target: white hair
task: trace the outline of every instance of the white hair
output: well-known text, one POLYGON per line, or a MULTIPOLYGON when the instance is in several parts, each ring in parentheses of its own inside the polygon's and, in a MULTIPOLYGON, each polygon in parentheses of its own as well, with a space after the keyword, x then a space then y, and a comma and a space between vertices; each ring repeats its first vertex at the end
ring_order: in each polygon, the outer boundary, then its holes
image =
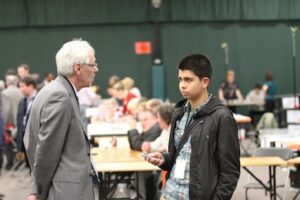
POLYGON ((73 39, 75 40, 65 43, 57 53, 56 56, 56 62, 58 75, 62 75, 68 77, 73 74, 73 65, 77 63, 87 63, 89 58, 90 54, 94 54, 95 52, 92 46, 86 41, 79 39, 73 39))

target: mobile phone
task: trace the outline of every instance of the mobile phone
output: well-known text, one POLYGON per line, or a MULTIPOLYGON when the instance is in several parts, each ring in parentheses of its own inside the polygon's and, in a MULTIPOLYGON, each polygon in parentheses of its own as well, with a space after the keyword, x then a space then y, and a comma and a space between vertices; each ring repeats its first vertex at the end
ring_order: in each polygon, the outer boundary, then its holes
POLYGON ((153 157, 151 156, 147 153, 141 153, 141 156, 145 158, 150 159, 153 157))

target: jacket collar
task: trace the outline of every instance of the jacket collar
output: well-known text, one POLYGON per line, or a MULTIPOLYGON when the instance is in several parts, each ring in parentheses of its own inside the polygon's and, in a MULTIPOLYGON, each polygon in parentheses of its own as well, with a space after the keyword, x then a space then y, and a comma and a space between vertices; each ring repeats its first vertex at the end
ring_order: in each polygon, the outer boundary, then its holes
MULTIPOLYGON (((221 102, 214 96, 210 98, 210 100, 199 110, 197 110, 194 116, 196 117, 194 118, 202 117, 208 115, 209 115, 215 111, 225 106, 226 105, 221 104, 221 102)), ((181 118, 183 115, 185 111, 185 107, 187 103, 187 99, 183 99, 176 104, 174 108, 174 117, 177 119, 181 118)))
MULTIPOLYGON (((66 77, 60 75, 58 76, 57 76, 56 80, 62 84, 64 85, 68 92, 70 96, 73 100, 74 107, 76 107, 75 109, 77 110, 77 114, 79 117, 80 118, 80 113, 78 99, 76 93, 76 91, 74 89, 72 84, 71 83, 66 77)), ((88 139, 87 136, 87 131, 84 125, 83 125, 81 120, 80 120, 80 124, 84 132, 87 139, 88 139)))

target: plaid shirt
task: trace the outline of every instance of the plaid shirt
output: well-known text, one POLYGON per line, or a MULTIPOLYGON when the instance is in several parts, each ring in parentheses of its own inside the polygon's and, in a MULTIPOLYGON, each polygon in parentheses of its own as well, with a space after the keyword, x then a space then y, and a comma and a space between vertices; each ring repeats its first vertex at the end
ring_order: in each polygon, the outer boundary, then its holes
MULTIPOLYGON (((168 179, 164 190, 161 196, 167 200, 189 200, 189 189, 190 171, 190 167, 191 145, 191 135, 188 140, 184 145, 179 154, 176 161, 181 160, 186 163, 185 168, 184 177, 183 179, 175 178, 176 162, 172 168, 170 175, 168 179)), ((202 105, 195 109, 191 109, 189 113, 189 108, 188 102, 185 106, 184 114, 182 118, 176 122, 175 135, 174 140, 175 138, 175 147, 178 148, 180 140, 184 133, 185 128, 191 124, 193 119, 193 115, 201 110, 207 103, 211 99, 212 95, 210 94, 208 99, 202 105)))

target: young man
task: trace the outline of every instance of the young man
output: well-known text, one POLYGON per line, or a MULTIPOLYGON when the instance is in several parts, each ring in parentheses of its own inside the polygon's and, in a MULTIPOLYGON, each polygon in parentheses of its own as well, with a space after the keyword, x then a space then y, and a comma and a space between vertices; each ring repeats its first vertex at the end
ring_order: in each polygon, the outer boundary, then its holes
POLYGON ((32 77, 28 76, 20 80, 19 85, 19 89, 24 96, 25 97, 20 100, 18 108, 17 121, 17 135, 16 139, 17 149, 17 153, 16 158, 22 161, 25 161, 25 149, 23 141, 25 130, 25 129, 27 122, 27 118, 29 115, 33 101, 37 93, 37 85, 35 81, 32 77))
POLYGON ((236 123, 230 110, 225 106, 219 103, 219 101, 208 92, 212 71, 210 61, 204 55, 195 54, 185 57, 178 65, 179 87, 181 93, 185 99, 177 103, 174 109, 173 118, 171 124, 171 132, 169 144, 169 152, 165 153, 157 152, 149 154, 151 157, 147 159, 151 163, 158 166, 162 169, 168 171, 167 180, 161 199, 191 199, 200 200, 221 199, 223 200, 230 199, 239 179, 240 169, 240 157, 238 134, 236 123))
POLYGON ((95 75, 98 70, 95 55, 95 51, 91 45, 86 41, 78 39, 65 43, 56 55, 56 62, 58 75, 56 79, 43 88, 36 96, 32 105, 24 137, 24 144, 31 170, 33 181, 32 191, 26 200, 66 200, 70 199, 83 200, 94 200, 92 177, 93 175, 90 157, 90 144, 86 134, 86 130, 80 119, 79 105, 76 93, 82 88, 91 86, 94 79, 95 75))

